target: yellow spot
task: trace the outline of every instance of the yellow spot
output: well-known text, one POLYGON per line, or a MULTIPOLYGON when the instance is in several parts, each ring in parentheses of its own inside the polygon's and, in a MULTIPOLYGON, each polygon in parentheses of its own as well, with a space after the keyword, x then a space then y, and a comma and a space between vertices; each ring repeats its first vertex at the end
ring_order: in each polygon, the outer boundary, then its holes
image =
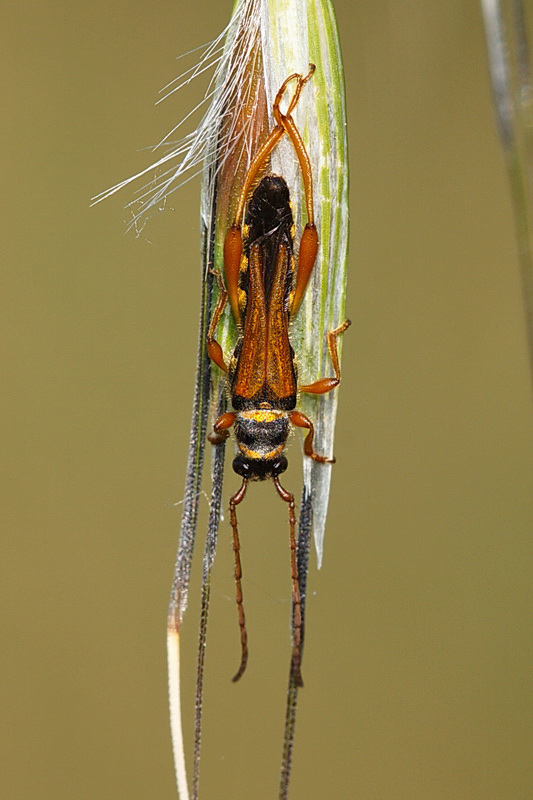
POLYGON ((286 443, 284 442, 276 448, 266 453, 261 453, 257 451, 252 450, 245 445, 238 441, 238 446, 240 450, 246 458, 253 460, 261 461, 265 460, 269 460, 274 458, 282 452, 284 448, 286 443))
POLYGON ((238 442, 239 448, 245 457, 251 459, 257 460, 262 458, 257 451, 250 450, 250 449, 240 442, 238 442))
POLYGON ((256 409, 244 412, 241 412, 240 416, 254 421, 258 423, 271 423, 283 416, 285 416, 285 412, 268 408, 270 409, 256 409))

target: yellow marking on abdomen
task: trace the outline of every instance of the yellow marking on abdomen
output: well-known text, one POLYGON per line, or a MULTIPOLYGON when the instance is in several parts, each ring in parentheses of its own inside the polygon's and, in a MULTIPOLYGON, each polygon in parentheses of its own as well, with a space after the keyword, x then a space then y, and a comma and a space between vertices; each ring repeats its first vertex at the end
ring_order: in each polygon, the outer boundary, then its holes
POLYGON ((270 460, 274 458, 282 452, 286 445, 285 440, 276 448, 266 453, 252 450, 244 445, 240 442, 237 443, 240 450, 245 457, 251 460, 270 460))
POLYGON ((246 419, 252 420, 258 423, 268 423, 273 422, 281 417, 286 416, 286 412, 272 409, 267 410, 263 409, 255 409, 247 411, 241 412, 239 416, 246 419))

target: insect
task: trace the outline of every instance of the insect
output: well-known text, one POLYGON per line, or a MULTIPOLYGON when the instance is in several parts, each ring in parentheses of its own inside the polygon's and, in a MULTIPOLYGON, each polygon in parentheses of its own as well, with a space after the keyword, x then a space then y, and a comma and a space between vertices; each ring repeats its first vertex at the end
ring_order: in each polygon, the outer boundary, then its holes
POLYGON ((273 114, 276 124, 252 161, 244 180, 232 224, 226 234, 224 248, 225 284, 220 272, 215 272, 219 294, 207 336, 207 347, 210 358, 227 376, 233 410, 222 414, 214 423, 214 433, 208 437, 213 444, 223 443, 233 425, 238 452, 233 462, 233 469, 242 479, 242 485, 229 501, 235 561, 236 598, 241 636, 241 662, 233 681, 242 676, 249 658, 241 578, 240 546, 236 508, 244 498, 250 481, 272 479, 277 493, 288 504, 289 519, 294 630, 292 672, 297 685, 303 685, 300 670, 302 631, 302 619, 295 533, 296 520, 294 495, 281 485, 279 477, 287 468, 287 457, 283 454, 291 425, 308 430, 304 445, 304 454, 315 461, 333 463, 334 459, 315 453, 313 446, 314 428, 311 420, 296 408, 299 392, 325 394, 339 385, 341 377, 336 339, 351 325, 348 319, 326 336, 335 375, 298 387, 297 368, 290 340, 290 322, 300 305, 316 259, 319 243, 314 219, 312 170, 309 157, 292 115, 305 85, 316 69, 312 64, 307 75, 292 74, 284 81, 273 102, 273 114), (252 188, 278 142, 285 134, 289 137, 298 159, 305 192, 307 221, 300 240, 298 256, 294 252, 294 225, 287 183, 281 175, 267 174, 252 188), (216 329, 228 299, 239 331, 239 338, 229 363, 225 362, 221 346, 215 339, 216 329), (297 83, 285 114, 279 109, 283 97, 292 81, 297 83), (247 204, 244 225, 240 224, 247 204))

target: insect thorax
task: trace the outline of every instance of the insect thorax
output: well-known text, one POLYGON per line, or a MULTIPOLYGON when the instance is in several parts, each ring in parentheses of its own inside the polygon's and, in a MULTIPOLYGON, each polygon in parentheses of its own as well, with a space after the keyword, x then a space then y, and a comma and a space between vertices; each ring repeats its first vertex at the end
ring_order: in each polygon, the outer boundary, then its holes
MULTIPOLYGON (((280 246, 283 245, 287 250, 289 261, 289 269, 287 273, 287 300, 292 281, 292 267, 294 224, 288 187, 283 177, 275 175, 265 175, 257 186, 249 203, 243 232, 244 236, 243 251, 245 264, 253 246, 260 248, 263 267, 263 279, 266 305, 269 304, 271 287, 280 246)), ((248 271, 243 270, 240 277, 240 287, 245 295, 248 291, 248 271)))

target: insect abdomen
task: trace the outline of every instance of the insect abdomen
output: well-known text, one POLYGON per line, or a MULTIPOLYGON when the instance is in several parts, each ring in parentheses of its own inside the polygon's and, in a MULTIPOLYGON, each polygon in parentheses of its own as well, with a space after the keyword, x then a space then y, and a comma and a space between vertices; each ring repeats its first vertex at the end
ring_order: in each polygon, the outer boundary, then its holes
POLYGON ((252 460, 271 460, 277 458, 284 449, 289 433, 289 420, 287 414, 273 409, 265 410, 258 409, 238 413, 235 423, 235 435, 239 449, 245 458, 252 460))

